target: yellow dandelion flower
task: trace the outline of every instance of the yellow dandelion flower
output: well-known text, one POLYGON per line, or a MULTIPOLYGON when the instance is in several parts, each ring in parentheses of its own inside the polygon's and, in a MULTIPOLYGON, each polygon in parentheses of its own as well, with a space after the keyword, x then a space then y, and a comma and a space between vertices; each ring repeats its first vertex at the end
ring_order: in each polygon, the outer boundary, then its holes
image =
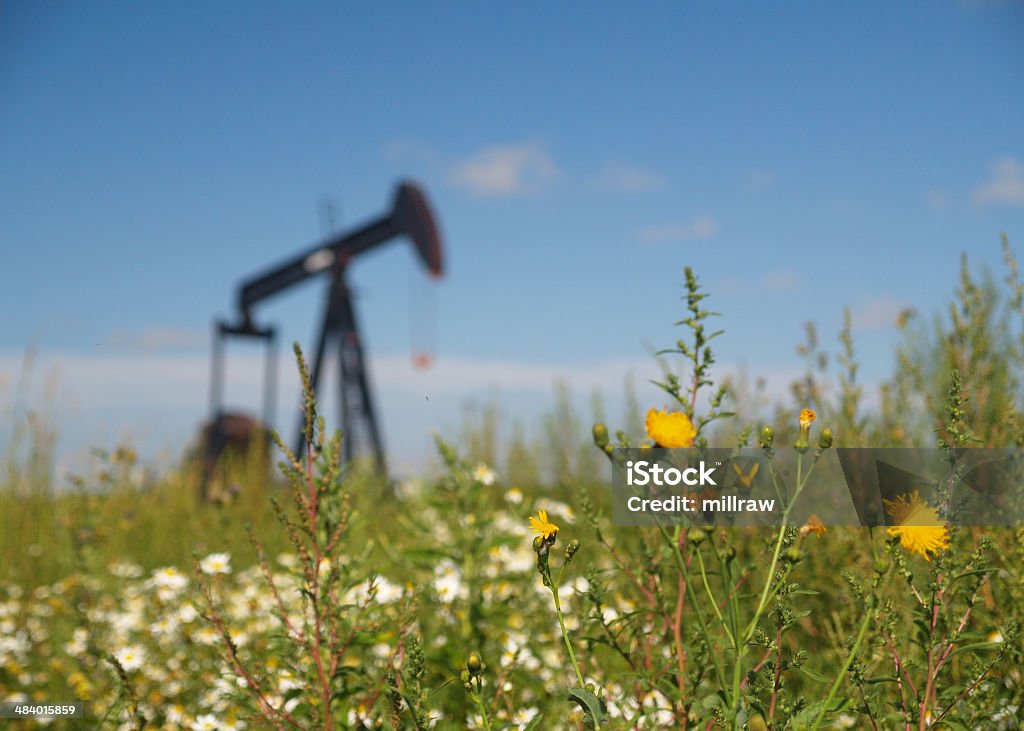
POLYGON ((538 517, 529 517, 530 530, 546 540, 557 535, 559 527, 549 521, 546 510, 539 510, 538 517))
POLYGON ((696 430, 688 416, 681 412, 667 412, 667 410, 658 410, 651 408, 646 417, 645 425, 647 434, 659 447, 668 448, 687 448, 692 446, 696 434, 696 430))
POLYGON ((801 429, 809 429, 810 425, 816 420, 817 416, 815 412, 809 408, 805 408, 800 412, 799 419, 799 424, 801 429))
POLYGON ((887 511, 897 524, 886 529, 890 536, 898 536, 904 549, 912 553, 918 553, 927 560, 931 560, 930 554, 946 549, 949 545, 949 532, 947 527, 940 519, 936 508, 925 503, 920 495, 917 489, 913 493, 900 495, 896 500, 883 500, 887 511))
POLYGON ((807 520, 807 522, 800 530, 800 535, 805 536, 812 533, 819 537, 827 532, 827 528, 816 514, 812 514, 807 520))

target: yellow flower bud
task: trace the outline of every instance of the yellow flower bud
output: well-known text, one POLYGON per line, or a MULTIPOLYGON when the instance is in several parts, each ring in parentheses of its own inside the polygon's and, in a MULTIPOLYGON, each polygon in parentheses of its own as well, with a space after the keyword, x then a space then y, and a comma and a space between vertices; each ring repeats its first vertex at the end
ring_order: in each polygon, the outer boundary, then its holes
POLYGON ((568 544, 565 550, 564 558, 566 563, 570 562, 580 547, 580 542, 576 539, 572 539, 568 544))

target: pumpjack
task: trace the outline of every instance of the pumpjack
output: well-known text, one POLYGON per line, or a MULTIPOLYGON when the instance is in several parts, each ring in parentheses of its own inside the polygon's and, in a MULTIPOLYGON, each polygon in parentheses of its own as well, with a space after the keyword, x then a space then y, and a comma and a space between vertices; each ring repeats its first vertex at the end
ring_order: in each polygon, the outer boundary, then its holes
MULTIPOLYGON (((255 420, 224 410, 222 403, 224 375, 224 344, 227 337, 254 339, 266 342, 266 361, 264 369, 263 429, 272 423, 276 373, 276 332, 274 328, 254 324, 253 309, 277 294, 319 276, 327 278, 327 289, 318 339, 312 363, 311 379, 314 392, 318 394, 329 339, 337 349, 340 422, 343 435, 343 458, 349 462, 356 454, 360 439, 367 439, 377 470, 386 476, 386 459, 365 364, 365 355, 346 275, 348 267, 355 258, 403 235, 411 241, 421 262, 432 277, 439 278, 443 275, 442 242, 436 220, 421 188, 406 180, 397 186, 390 212, 353 230, 330 236, 286 261, 242 282, 237 291, 237 317, 234 321, 218 320, 214 322, 210 398, 211 419, 204 430, 204 487, 220 455, 230 446, 246 446, 261 427, 255 420)), ((295 455, 303 454, 304 432, 300 424, 295 441, 295 455)))

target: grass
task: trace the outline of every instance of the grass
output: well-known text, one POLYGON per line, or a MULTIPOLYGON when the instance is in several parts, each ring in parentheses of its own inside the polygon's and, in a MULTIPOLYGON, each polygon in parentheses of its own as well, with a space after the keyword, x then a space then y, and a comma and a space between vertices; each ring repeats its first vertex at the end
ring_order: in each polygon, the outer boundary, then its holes
MULTIPOLYGON (((198 502, 198 475, 186 465, 162 476, 141 479, 130 448, 98 455, 96 469, 67 491, 53 491, 45 469, 51 432, 29 423, 7 461, 0 496, 0 698, 85 702, 88 721, 52 721, 53 728, 355 728, 606 729, 1019 728, 1024 706, 1019 619, 1024 593, 1024 528, 952 528, 938 550, 917 552, 897 529, 617 527, 610 523, 605 453, 644 439, 636 396, 624 429, 588 428, 562 389, 555 394, 542 445, 528 445, 516 429, 504 436, 493 407, 471 409, 457 442, 437 441, 444 468, 392 492, 371 474, 340 466, 338 444, 307 400, 309 453, 291 456, 281 444, 279 477, 267 476, 259 459, 239 459, 228 466, 214 502, 198 502), (528 517, 547 515, 543 537, 530 535, 528 517)), ((1024 292, 1007 242, 1005 282, 973 277, 966 264, 948 312, 927 324, 919 314, 900 318, 904 337, 877 413, 864 413, 849 316, 838 338, 838 375, 829 373, 815 330, 808 328, 806 375, 794 384, 792 401, 774 405, 768 430, 736 388, 711 383, 713 320, 695 274, 686 272, 682 338, 672 352, 679 368, 660 384, 674 424, 687 419, 695 445, 760 445, 766 455, 797 445, 809 467, 817 451, 834 446, 935 446, 1020 446, 1023 442, 1024 292), (808 407, 817 410, 817 423, 797 418, 808 407)))

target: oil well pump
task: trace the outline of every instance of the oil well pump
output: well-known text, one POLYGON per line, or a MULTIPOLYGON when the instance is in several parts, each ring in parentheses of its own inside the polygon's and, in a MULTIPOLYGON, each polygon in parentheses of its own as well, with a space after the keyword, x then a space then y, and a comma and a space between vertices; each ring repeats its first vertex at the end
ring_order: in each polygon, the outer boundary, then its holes
MULTIPOLYGON (((245 447, 262 426, 250 419, 224 410, 222 403, 224 375, 224 340, 231 336, 265 341, 267 353, 264 375, 264 426, 271 424, 276 374, 276 329, 254 324, 253 310, 275 295, 319 276, 328 280, 320 330, 312 362, 311 381, 318 396, 327 347, 337 347, 340 422, 343 435, 343 459, 351 461, 361 440, 366 439, 379 473, 386 474, 386 459, 366 368, 365 355, 346 275, 348 266, 357 257, 401 236, 409 238, 423 266, 436 279, 443 274, 442 243, 436 220, 421 188, 406 180, 397 186, 390 212, 351 231, 334 234, 276 266, 243 281, 237 291, 237 318, 233 321, 219 320, 214 323, 210 397, 212 417, 204 430, 204 486, 214 465, 227 447, 245 447)), ((300 424, 295 442, 295 455, 303 453, 305 435, 300 424)))

